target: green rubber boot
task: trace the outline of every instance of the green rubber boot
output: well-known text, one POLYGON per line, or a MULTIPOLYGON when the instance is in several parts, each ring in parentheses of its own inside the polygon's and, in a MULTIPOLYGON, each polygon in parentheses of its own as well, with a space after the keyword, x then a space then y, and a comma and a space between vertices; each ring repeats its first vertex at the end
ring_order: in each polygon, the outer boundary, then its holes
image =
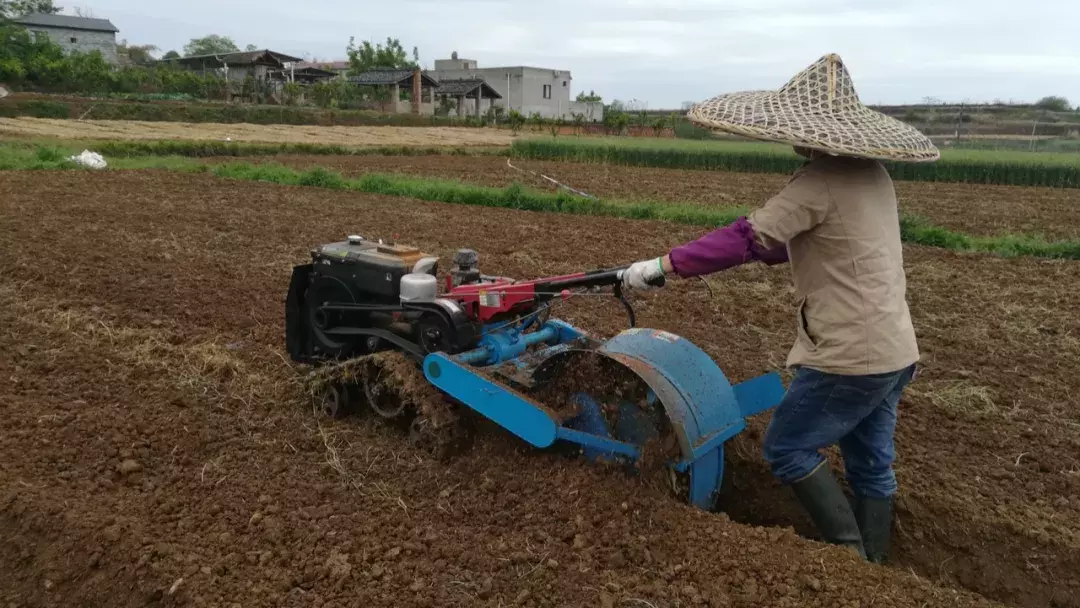
POLYGON ((893 498, 872 498, 856 495, 854 503, 855 518, 861 533, 867 560, 874 563, 881 564, 887 560, 890 548, 893 514, 893 498))
POLYGON ((866 557, 861 533, 850 503, 827 463, 822 463, 813 473, 792 484, 795 493, 802 505, 807 510, 824 540, 829 543, 848 547, 854 550, 862 557, 866 557))

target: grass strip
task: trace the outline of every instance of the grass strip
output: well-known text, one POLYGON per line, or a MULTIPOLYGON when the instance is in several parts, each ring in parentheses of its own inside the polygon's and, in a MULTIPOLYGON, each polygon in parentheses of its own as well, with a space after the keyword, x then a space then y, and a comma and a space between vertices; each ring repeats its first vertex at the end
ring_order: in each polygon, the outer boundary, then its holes
MULTIPOLYGON (((501 146, 466 147, 412 146, 361 147, 308 143, 271 143, 204 141, 102 141, 89 144, 94 150, 111 157, 161 156, 218 157, 270 156, 288 154, 360 156, 378 155, 389 156, 498 156, 509 155, 527 159, 684 169, 783 174, 790 174, 805 161, 787 147, 773 144, 727 140, 699 141, 640 138, 592 138, 564 137, 519 139, 508 148, 501 146)), ((928 164, 908 163, 885 163, 895 180, 981 184, 1080 188, 1080 154, 974 150, 945 150, 940 161, 928 164)))
MULTIPOLYGON (((772 144, 735 141, 714 141, 708 142, 637 139, 587 138, 518 139, 511 145, 511 155, 525 159, 597 163, 665 168, 790 174, 805 161, 788 148, 772 144)), ((932 163, 885 163, 894 179, 906 181, 917 181, 1072 188, 1080 188, 1080 155, 1065 153, 1040 153, 1009 151, 945 150, 940 161, 932 163)))
MULTIPOLYGON (((594 200, 563 192, 551 193, 528 189, 518 183, 505 188, 479 186, 456 181, 372 173, 351 180, 334 171, 319 167, 304 171, 274 164, 227 163, 209 168, 210 173, 223 178, 254 180, 290 185, 310 186, 413 198, 420 200, 521 210, 604 216, 646 220, 656 220, 712 228, 727 225, 748 212, 745 207, 704 207, 699 205, 644 201, 594 200)), ((901 220, 901 237, 906 242, 963 252, 989 253, 1005 257, 1027 256, 1049 258, 1080 259, 1080 240, 1050 241, 1035 236, 1010 234, 991 237, 973 236, 937 226, 917 216, 904 216, 901 220)))
POLYGON ((72 168, 76 166, 66 159, 74 153, 63 148, 47 146, 29 146, 17 144, 6 143, 0 146, 0 170, 36 170, 72 168))
POLYGON ((747 212, 743 207, 705 208, 698 205, 637 201, 633 202, 589 199, 563 192, 553 193, 532 190, 518 184, 503 188, 481 186, 450 180, 411 177, 389 174, 369 173, 354 179, 342 177, 340 173, 320 167, 302 171, 275 164, 227 163, 206 167, 206 171, 223 178, 268 182, 287 185, 308 186, 412 198, 427 201, 520 210, 659 220, 695 225, 716 225, 729 223, 747 212))
MULTIPOLYGON (((110 163, 114 169, 158 169, 212 174, 221 178, 267 182, 284 185, 317 187, 412 198, 427 201, 510 209, 663 221, 712 228, 729 224, 747 212, 746 207, 704 207, 700 205, 644 201, 594 200, 563 192, 552 193, 529 189, 519 184, 503 188, 480 186, 457 181, 372 173, 356 178, 345 178, 340 173, 321 167, 300 171, 276 163, 256 164, 238 162, 210 165, 188 157, 137 157, 116 159, 110 163)), ((905 242, 962 252, 988 253, 1006 257, 1027 256, 1045 258, 1080 259, 1080 240, 1049 241, 1037 236, 1010 234, 988 237, 970 235, 934 225, 925 219, 913 216, 902 216, 901 235, 905 242)), ((65 158, 71 153, 56 148, 0 146, 0 169, 63 169, 77 167, 65 158)))

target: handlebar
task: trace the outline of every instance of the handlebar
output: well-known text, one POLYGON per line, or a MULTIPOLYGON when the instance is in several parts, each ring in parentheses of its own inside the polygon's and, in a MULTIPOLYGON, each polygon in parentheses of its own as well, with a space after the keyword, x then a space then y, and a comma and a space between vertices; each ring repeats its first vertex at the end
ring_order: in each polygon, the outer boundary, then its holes
MULTIPOLYGON (((630 266, 624 266, 616 268, 588 271, 581 277, 554 280, 544 283, 544 291, 559 291, 566 289, 610 286, 621 285, 623 272, 630 266)), ((662 275, 649 282, 649 286, 662 287, 666 284, 666 278, 662 275)))
MULTIPOLYGON (((622 304, 626 310, 630 327, 636 327, 636 316, 630 303, 625 297, 622 280, 623 274, 630 266, 624 266, 616 268, 588 271, 579 276, 555 279, 534 284, 537 292, 545 292, 549 298, 553 294, 564 290, 608 286, 613 286, 614 295, 622 304)), ((665 286, 666 278, 662 275, 650 281, 649 285, 656 287, 665 286)))

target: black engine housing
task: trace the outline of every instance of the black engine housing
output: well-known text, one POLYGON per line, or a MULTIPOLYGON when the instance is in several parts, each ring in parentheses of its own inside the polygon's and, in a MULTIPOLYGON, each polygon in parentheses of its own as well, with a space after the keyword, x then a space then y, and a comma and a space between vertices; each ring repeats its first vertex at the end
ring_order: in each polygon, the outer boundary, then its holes
MULTIPOLYGON (((395 348, 419 358, 434 350, 458 351, 472 346, 478 338, 476 327, 454 303, 437 299, 431 301, 401 302, 401 280, 424 255, 414 247, 386 244, 350 237, 349 241, 333 243, 311 250, 312 263, 294 267, 286 303, 286 346, 293 361, 308 363, 328 359, 340 359, 384 348, 395 348)), ((437 275, 437 263, 424 264, 423 272, 437 275)))
POLYGON ((396 245, 388 245, 360 239, 328 244, 311 251, 315 276, 335 279, 348 288, 356 301, 376 301, 391 304, 398 303, 401 278, 411 271, 412 266, 422 255, 416 248, 396 245))

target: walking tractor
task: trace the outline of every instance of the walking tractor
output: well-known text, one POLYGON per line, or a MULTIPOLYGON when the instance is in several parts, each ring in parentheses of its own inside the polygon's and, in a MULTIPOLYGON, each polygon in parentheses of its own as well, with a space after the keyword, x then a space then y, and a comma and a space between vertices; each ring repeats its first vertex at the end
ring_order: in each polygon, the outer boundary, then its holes
MULTIPOLYGON (((784 393, 780 377, 773 372, 732 386, 714 361, 694 344, 669 332, 635 327, 634 311, 621 288, 622 267, 523 281, 481 274, 474 250, 458 250, 440 288, 438 260, 411 246, 350 236, 345 240, 311 250, 312 262, 294 267, 286 305, 286 344, 293 361, 331 369, 396 351, 421 368, 423 378, 445 407, 475 412, 537 448, 576 444, 588 459, 623 462, 639 471, 653 461, 660 464, 681 498, 702 509, 713 509, 724 473, 724 443, 746 427, 745 418, 775 406, 784 393), (608 291, 624 305, 631 327, 604 342, 551 315, 553 306, 582 295, 594 295, 608 291)), ((410 420, 414 431, 425 423, 422 408, 390 399, 375 374, 342 374, 325 385, 323 408, 336 417, 365 402, 381 417, 410 420)))

